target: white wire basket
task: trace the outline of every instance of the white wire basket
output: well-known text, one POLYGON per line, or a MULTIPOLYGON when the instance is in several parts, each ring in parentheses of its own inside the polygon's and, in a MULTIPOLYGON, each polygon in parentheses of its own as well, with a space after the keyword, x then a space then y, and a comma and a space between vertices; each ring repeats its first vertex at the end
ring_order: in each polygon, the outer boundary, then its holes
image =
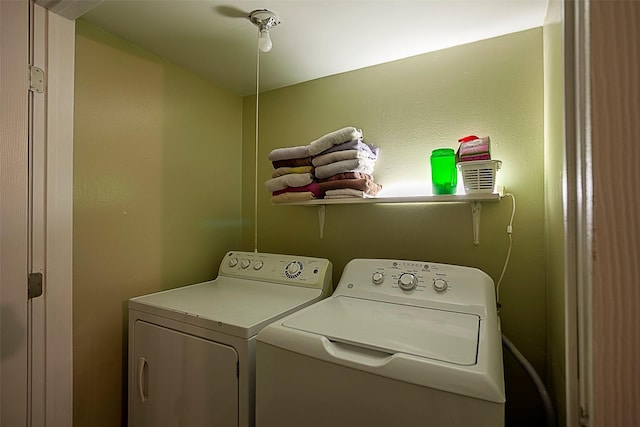
POLYGON ((461 173, 466 194, 483 193, 494 193, 496 190, 496 175, 502 164, 501 160, 482 160, 478 161, 459 162, 457 166, 461 173))

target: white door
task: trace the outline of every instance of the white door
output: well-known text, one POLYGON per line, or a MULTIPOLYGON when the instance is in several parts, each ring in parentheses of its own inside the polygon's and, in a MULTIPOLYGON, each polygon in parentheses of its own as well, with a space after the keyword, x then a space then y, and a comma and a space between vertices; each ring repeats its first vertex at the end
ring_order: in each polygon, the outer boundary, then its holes
POLYGON ((238 356, 234 348, 229 346, 138 320, 134 325, 133 348, 134 378, 130 378, 129 392, 135 395, 129 419, 134 421, 132 427, 174 426, 179 427, 183 426, 198 427, 203 426, 238 427, 238 356))
POLYGON ((28 363, 27 309, 28 231, 28 94, 27 68, 29 51, 29 32, 28 23, 29 3, 25 1, 0 1, 0 180, 1 184, 0 191, 0 426, 25 426, 27 421, 28 363))

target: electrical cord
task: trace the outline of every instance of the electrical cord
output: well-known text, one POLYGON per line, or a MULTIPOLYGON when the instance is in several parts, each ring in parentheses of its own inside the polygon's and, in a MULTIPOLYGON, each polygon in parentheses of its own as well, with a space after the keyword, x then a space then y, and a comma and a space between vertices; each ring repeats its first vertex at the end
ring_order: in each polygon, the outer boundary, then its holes
MULTIPOLYGON (((546 424, 549 427, 557 427, 556 415, 554 406, 547 390, 543 382, 531 364, 510 340, 502 333, 502 340, 503 346, 513 355, 516 360, 523 368, 532 381, 541 398, 545 410, 546 424)), ((504 195, 512 198, 512 210, 509 222, 506 231, 509 238, 509 244, 504 265, 496 286, 496 300, 499 311, 501 306, 499 293, 501 283, 507 268, 510 259, 512 248, 512 226, 516 208, 516 203, 515 196, 509 192, 504 195)))
POLYGON ((516 203, 515 196, 510 193, 505 193, 505 197, 511 197, 512 201, 512 210, 510 219, 506 231, 509 238, 509 243, 504 265, 500 276, 497 282, 496 289, 496 301, 499 309, 500 305, 500 287, 510 259, 512 248, 512 229, 513 220, 515 215, 516 207, 516 203))
POLYGON ((556 412, 550 396, 543 382, 531 364, 510 340, 502 333, 502 341, 505 348, 512 354, 528 375, 536 388, 544 406, 546 422, 546 427, 556 427, 556 412))
MULTIPOLYGON (((557 426, 555 409, 546 387, 531 364, 510 340, 502 333, 502 338, 503 346, 512 354, 528 375, 536 388, 541 398, 545 410, 546 424, 549 427, 553 427, 557 426)), ((496 300, 499 311, 500 308, 500 287, 510 259, 512 248, 512 226, 516 208, 516 203, 515 196, 509 192, 504 195, 512 198, 512 210, 509 222, 506 231, 509 238, 509 244, 504 265, 496 286, 496 300)))

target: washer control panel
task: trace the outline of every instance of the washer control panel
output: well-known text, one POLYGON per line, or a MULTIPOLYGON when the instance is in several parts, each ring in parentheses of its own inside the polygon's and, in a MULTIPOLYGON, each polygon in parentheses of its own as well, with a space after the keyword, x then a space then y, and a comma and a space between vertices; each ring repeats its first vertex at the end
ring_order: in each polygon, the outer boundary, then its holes
POLYGON ((330 294, 331 290, 332 263, 327 259, 299 256, 239 251, 230 251, 225 255, 220 267, 219 276, 223 276, 290 285, 326 289, 330 294))
POLYGON ((347 264, 337 287, 333 295, 345 295, 383 301, 395 301, 399 303, 415 305, 424 305, 429 302, 433 302, 468 306, 477 305, 495 304, 495 293, 492 279, 482 271, 471 267, 416 261, 376 259, 354 259, 347 264))

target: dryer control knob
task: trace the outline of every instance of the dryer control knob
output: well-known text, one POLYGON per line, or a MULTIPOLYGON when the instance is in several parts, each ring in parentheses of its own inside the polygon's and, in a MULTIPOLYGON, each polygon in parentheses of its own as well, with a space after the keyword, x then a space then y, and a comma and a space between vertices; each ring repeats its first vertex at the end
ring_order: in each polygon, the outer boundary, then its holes
POLYGON ((384 276, 383 274, 379 272, 376 272, 372 274, 372 282, 377 285, 382 284, 384 280, 384 276))
POLYGON ((255 262, 253 267, 255 271, 256 270, 260 270, 263 266, 264 265, 263 261, 260 260, 255 262))
POLYGON ((246 259, 243 259, 241 262, 241 268, 246 269, 250 266, 250 261, 246 259))
POLYGON ((300 267, 297 262, 292 262, 287 265, 286 270, 288 274, 293 276, 294 275, 300 270, 300 267))
POLYGON ((235 267, 238 263, 238 259, 236 258, 231 258, 228 263, 229 267, 235 267))
POLYGON ((417 284, 417 279, 415 275, 410 273, 404 273, 399 277, 398 282, 398 284, 400 288, 406 291, 414 290, 417 284))
POLYGON ((438 279, 434 279, 433 284, 434 289, 438 292, 442 292, 447 290, 448 286, 448 284, 446 280, 440 278, 438 279))

